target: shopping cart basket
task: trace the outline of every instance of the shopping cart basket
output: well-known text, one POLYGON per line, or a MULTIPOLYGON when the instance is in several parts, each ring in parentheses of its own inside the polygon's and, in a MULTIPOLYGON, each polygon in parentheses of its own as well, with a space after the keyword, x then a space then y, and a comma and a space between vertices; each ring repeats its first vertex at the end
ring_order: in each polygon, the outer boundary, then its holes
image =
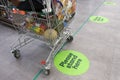
MULTIPOLYGON (((50 72, 51 63, 52 63, 54 57, 61 48, 66 41, 69 42, 71 42, 73 39, 73 37, 70 31, 70 28, 68 27, 71 22, 72 21, 75 14, 76 2, 76 0, 35 0, 39 3, 45 7, 41 10, 40 11, 36 10, 36 8, 33 2, 33 0, 27 0, 29 1, 29 5, 31 5, 31 10, 27 11, 28 10, 22 10, 16 7, 12 4, 7 5, 7 7, 6 12, 9 13, 9 17, 14 27, 18 32, 20 36, 11 47, 11 51, 16 59, 18 59, 21 57, 20 52, 20 48, 21 48, 26 45, 33 41, 35 40, 33 39, 38 39, 41 41, 45 42, 51 49, 50 53, 48 57, 45 62, 43 62, 44 71, 47 76, 50 72), (38 2, 41 1, 43 2, 38 2)), ((7 2, 3 0, 0 2, 4 4, 7 2)))

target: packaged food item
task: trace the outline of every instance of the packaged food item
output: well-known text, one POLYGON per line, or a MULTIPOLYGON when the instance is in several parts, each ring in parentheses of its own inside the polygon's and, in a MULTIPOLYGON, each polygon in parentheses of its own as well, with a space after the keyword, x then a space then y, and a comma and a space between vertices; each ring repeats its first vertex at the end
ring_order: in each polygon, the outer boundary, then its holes
POLYGON ((68 21, 72 16, 75 12, 76 8, 76 0, 57 0, 56 5, 56 14, 58 18, 58 20, 62 21, 67 20, 68 21))

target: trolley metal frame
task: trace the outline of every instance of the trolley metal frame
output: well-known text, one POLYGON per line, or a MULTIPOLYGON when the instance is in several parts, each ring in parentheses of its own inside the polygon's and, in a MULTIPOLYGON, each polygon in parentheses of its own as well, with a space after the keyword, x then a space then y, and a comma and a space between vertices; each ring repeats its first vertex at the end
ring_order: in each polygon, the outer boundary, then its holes
MULTIPOLYGON (((69 42, 71 42, 73 39, 72 35, 70 31, 70 27, 69 29, 68 25, 66 26, 68 27, 63 27, 63 29, 59 32, 58 33, 58 37, 54 40, 46 40, 44 37, 44 36, 39 35, 27 29, 24 24, 25 24, 25 18, 29 17, 32 15, 28 14, 30 15, 27 14, 27 15, 16 14, 12 13, 11 9, 10 8, 9 9, 7 5, 3 5, 7 7, 5 10, 12 23, 13 27, 17 30, 20 36, 19 37, 17 40, 18 41, 15 41, 11 47, 11 54, 12 52, 14 56, 17 60, 18 59, 21 57, 20 52, 20 48, 21 48, 33 41, 35 40, 33 39, 39 39, 39 40, 44 42, 48 46, 52 49, 51 50, 48 57, 45 62, 45 64, 43 64, 44 72, 47 75, 49 75, 50 71, 51 65, 52 62, 54 57, 57 53, 62 47, 66 41, 69 42), (16 16, 18 16, 18 18, 16 21, 16 16), (20 23, 20 21, 22 18, 23 20, 20 23), (17 21, 18 19, 18 23, 17 21)), ((59 23, 55 13, 55 7, 53 1, 54 0, 51 0, 53 13, 52 16, 53 17, 52 20, 54 20, 55 24, 56 22, 57 24, 54 28, 51 22, 51 18, 50 17, 51 15, 47 13, 45 14, 45 18, 40 18, 39 16, 39 18, 35 16, 33 17, 33 15, 32 18, 34 18, 34 20, 38 22, 38 23, 45 20, 47 25, 49 29, 54 29, 58 27, 56 26, 60 26, 65 20, 65 16, 64 19, 60 22, 59 23)), ((33 11, 36 13, 31 0, 29 0, 32 6, 33 11)), ((47 0, 43 0, 45 5, 46 3, 47 5, 47 0)), ((6 2, 3 0, 2 1, 1 3, 5 4, 6 2)), ((70 22, 69 20, 69 23, 66 23, 69 24, 70 22)), ((47 11, 49 10, 47 9, 46 9, 47 11)))

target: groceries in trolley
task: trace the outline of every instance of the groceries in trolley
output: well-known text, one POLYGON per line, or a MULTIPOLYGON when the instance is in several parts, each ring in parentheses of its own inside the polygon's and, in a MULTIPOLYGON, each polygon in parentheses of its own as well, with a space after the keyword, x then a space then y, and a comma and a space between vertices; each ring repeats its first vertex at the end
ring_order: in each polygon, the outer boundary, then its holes
MULTIPOLYGON (((9 0, 6 2, 10 3, 9 6, 9 7, 11 10, 13 17, 18 14, 20 16, 20 15, 25 16, 25 19, 22 19, 23 23, 24 23, 24 26, 27 30, 28 31, 32 32, 38 35, 44 36, 47 39, 52 40, 56 39, 59 34, 63 29, 64 31, 64 27, 66 27, 67 23, 68 25, 70 21, 73 17, 75 13, 76 5, 76 0, 9 0), (49 33, 50 32, 52 33, 49 33)), ((15 24, 15 26, 17 21, 17 25, 21 20, 17 19, 18 17, 16 18, 16 17, 12 20, 15 24)), ((7 0, 2 0, 2 3, 5 3, 6 1, 7 0)), ((4 14, 6 12, 1 12, 0 14, 4 14)), ((8 7, 8 4, 7 5, 8 7)))
POLYGON ((48 28, 47 24, 46 26, 45 23, 35 23, 33 19, 31 18, 32 19, 26 18, 26 28, 31 31, 34 32, 39 35, 43 35, 45 38, 45 39, 49 40, 53 40, 57 39, 58 34, 56 30, 54 29, 48 28))
POLYGON ((76 4, 76 0, 56 0, 56 14, 58 18, 58 20, 67 20, 68 21, 72 16, 73 18, 74 13, 75 15, 76 4))
POLYGON ((56 40, 58 36, 58 34, 56 30, 52 29, 47 29, 44 34, 45 39, 49 40, 53 41, 51 40, 56 40))
POLYGON ((46 29, 48 28, 47 25, 46 25, 43 23, 36 23, 32 21, 34 20, 29 20, 27 17, 26 21, 26 25, 25 23, 26 28, 40 35, 43 35, 46 29), (27 19, 28 19, 28 20, 27 21, 27 19))
POLYGON ((76 7, 76 0, 47 0, 45 3, 45 0, 22 0, 24 1, 18 0, 8 0, 13 3, 14 6, 16 6, 16 8, 20 10, 21 12, 21 10, 28 11, 33 11, 47 13, 52 13, 53 12, 53 8, 55 8, 55 11, 54 11, 59 21, 60 20, 67 20, 67 21, 72 17, 74 16, 76 7), (50 4, 54 4, 54 6, 52 5, 50 4))

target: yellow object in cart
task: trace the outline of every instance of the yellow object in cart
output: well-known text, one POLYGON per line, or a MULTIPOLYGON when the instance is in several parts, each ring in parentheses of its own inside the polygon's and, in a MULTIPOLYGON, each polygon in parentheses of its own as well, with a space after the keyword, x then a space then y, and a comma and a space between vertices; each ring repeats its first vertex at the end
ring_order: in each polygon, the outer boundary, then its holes
POLYGON ((38 24, 27 22, 26 23, 26 28, 36 33, 36 34, 43 35, 45 31, 47 28, 47 26, 46 25, 42 23, 43 24, 38 24))
POLYGON ((44 32, 44 30, 39 27, 36 26, 31 29, 37 34, 42 35, 44 32))
POLYGON ((40 34, 40 28, 39 27, 35 27, 34 30, 35 33, 40 34))
POLYGON ((58 36, 57 31, 53 29, 47 29, 44 33, 44 35, 45 39, 50 40, 55 40, 58 36))

